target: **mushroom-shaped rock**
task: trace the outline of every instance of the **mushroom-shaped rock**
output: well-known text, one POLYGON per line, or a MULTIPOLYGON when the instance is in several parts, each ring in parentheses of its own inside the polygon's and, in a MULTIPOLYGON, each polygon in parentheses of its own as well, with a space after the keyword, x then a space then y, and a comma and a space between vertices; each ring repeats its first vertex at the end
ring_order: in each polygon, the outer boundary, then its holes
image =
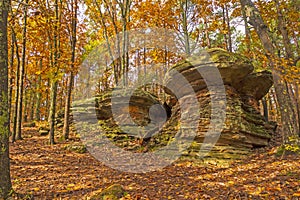
POLYGON ((226 51, 222 49, 210 49, 212 50, 208 50, 209 56, 210 55, 212 60, 215 64, 219 70, 224 82, 224 84, 235 86, 249 74, 254 70, 254 68, 250 60, 247 58, 239 54, 226 51))
POLYGON ((204 52, 199 55, 195 55, 181 62, 170 68, 170 69, 167 73, 165 80, 167 90, 165 91, 169 94, 175 91, 177 99, 189 94, 194 91, 196 92, 201 90, 207 87, 207 82, 211 85, 219 85, 220 74, 223 81, 225 85, 237 86, 246 76, 252 72, 254 68, 249 59, 245 57, 235 53, 231 53, 226 51, 222 49, 211 49, 204 52))
POLYGON ((251 96, 255 98, 256 100, 260 100, 261 99, 266 95, 273 84, 273 78, 271 72, 265 71, 261 71, 263 72, 254 73, 250 74, 243 79, 237 87, 236 89, 243 95, 251 96))

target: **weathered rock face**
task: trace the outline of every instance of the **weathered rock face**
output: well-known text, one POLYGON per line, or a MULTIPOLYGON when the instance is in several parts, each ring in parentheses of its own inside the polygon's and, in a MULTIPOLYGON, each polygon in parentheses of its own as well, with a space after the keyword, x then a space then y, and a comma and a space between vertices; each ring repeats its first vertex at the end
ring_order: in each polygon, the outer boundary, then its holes
POLYGON ((251 148, 266 146, 271 137, 273 130, 273 126, 267 124, 264 119, 259 110, 258 101, 267 93, 273 82, 271 73, 266 71, 257 73, 254 73, 254 68, 248 59, 238 54, 230 53, 220 49, 213 49, 208 51, 208 54, 195 57, 180 63, 169 69, 165 77, 166 85, 165 89, 167 97, 166 102, 160 102, 158 98, 151 94, 142 90, 137 90, 132 94, 127 94, 126 90, 122 90, 118 91, 112 95, 111 91, 101 94, 96 101, 96 109, 97 117, 108 136, 112 141, 128 150, 141 151, 151 151, 166 145, 172 140, 182 124, 182 115, 188 116, 188 120, 199 119, 196 136, 190 148, 183 154, 187 156, 198 156, 204 139, 212 119, 212 97, 220 104, 226 105, 223 111, 226 115, 222 132, 215 145, 206 158, 228 159, 237 158, 249 152, 251 148), (207 88, 207 83, 214 87, 220 87, 220 83, 214 83, 213 81, 217 76, 216 69, 220 72, 221 77, 225 86, 221 85, 226 96, 226 101, 217 93, 215 94, 207 88), (146 126, 152 126, 140 135, 142 139, 138 139, 126 136, 126 132, 134 132, 138 130, 131 128, 130 122, 131 120, 142 129, 146 126), (126 130, 119 128, 117 121, 128 126, 126 130), (189 105, 183 109, 181 106, 183 102, 189 105), (193 103, 192 99, 196 97, 199 103, 193 103), (214 71, 211 67, 217 67, 214 71), (129 95, 130 99, 124 98, 129 95))
MULTIPOLYGON (((197 135, 192 146, 186 154, 189 155, 198 155, 200 149, 211 120, 211 92, 206 88, 206 84, 203 77, 197 71, 208 72, 203 74, 209 75, 210 67, 216 66, 219 70, 225 86, 226 100, 226 116, 224 128, 215 146, 210 153, 208 157, 223 158, 234 158, 247 153, 252 148, 266 146, 271 137, 273 131, 273 127, 267 124, 259 111, 258 101, 266 95, 273 83, 272 76, 270 72, 265 71, 257 73, 253 73, 254 68, 248 59, 236 54, 226 52, 219 49, 208 50, 211 60, 201 57, 189 61, 185 61, 171 68, 166 76, 167 83, 171 88, 175 86, 181 89, 180 95, 177 91, 178 103, 173 108, 171 121, 175 119, 180 121, 177 114, 181 112, 179 103, 181 100, 188 101, 189 98, 197 97, 200 104, 200 109, 195 106, 191 106, 183 112, 195 113, 195 110, 199 110, 200 121, 197 135), (178 84, 178 79, 181 74, 193 85, 194 92, 191 93, 182 82, 178 84), (211 65, 210 61, 216 64, 211 65), (179 71, 180 75, 175 74, 179 71)), ((210 86, 218 86, 211 82, 210 82, 210 86)), ((166 91, 171 95, 173 95, 170 91, 166 91)))
POLYGON ((265 71, 261 71, 263 72, 254 73, 250 74, 243 79, 243 80, 239 82, 239 85, 235 86, 235 87, 241 95, 247 96, 254 97, 255 100, 259 100, 263 98, 268 92, 270 87, 273 85, 273 80, 271 72, 265 71))
MULTIPOLYGON (((241 55, 227 52, 221 49, 212 49, 208 50, 208 54, 202 54, 198 56, 190 58, 172 67, 168 72, 165 79, 167 88, 175 88, 180 91, 177 95, 178 99, 179 98, 186 95, 190 92, 189 88, 191 85, 195 92, 199 91, 206 88, 207 86, 206 82, 212 80, 212 82, 220 77, 216 73, 220 73, 222 79, 225 85, 229 85, 237 88, 242 80, 254 70, 254 68, 250 61, 241 55)), ((171 94, 171 91, 167 89, 166 92, 171 94)))
POLYGON ((127 121, 130 123, 130 118, 138 125, 142 126, 147 125, 150 121, 149 109, 154 105, 160 104, 158 98, 151 94, 140 89, 133 91, 124 89, 126 90, 119 90, 109 91, 101 95, 96 98, 97 118, 100 120, 107 120, 113 118, 117 121, 124 123, 127 121))

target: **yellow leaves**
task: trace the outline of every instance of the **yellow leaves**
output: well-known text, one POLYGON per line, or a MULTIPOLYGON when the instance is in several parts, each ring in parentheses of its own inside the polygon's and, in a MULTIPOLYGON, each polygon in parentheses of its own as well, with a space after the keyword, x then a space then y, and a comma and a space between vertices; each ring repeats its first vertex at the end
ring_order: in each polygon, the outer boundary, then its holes
POLYGON ((68 184, 65 189, 68 191, 74 191, 81 190, 82 189, 87 187, 84 185, 77 184, 77 185, 73 183, 69 184, 68 184))
POLYGON ((231 17, 232 16, 233 17, 237 17, 241 16, 241 9, 242 8, 238 7, 236 8, 232 11, 231 17))
POLYGON ((234 185, 236 183, 233 181, 229 181, 226 183, 230 186, 234 185))
POLYGON ((264 190, 265 192, 265 188, 263 187, 255 187, 255 190, 251 192, 249 192, 249 194, 254 195, 258 195, 262 193, 264 190))
POLYGON ((281 192, 282 190, 280 186, 281 185, 277 185, 279 186, 271 187, 266 188, 267 191, 272 192, 281 192))
POLYGON ((41 75, 42 73, 42 71, 36 71, 35 74, 37 75, 41 75))
POLYGON ((300 197, 300 191, 299 191, 295 193, 294 192, 293 197, 300 197))
POLYGON ((68 183, 67 188, 71 188, 75 186, 75 184, 69 184, 68 183))

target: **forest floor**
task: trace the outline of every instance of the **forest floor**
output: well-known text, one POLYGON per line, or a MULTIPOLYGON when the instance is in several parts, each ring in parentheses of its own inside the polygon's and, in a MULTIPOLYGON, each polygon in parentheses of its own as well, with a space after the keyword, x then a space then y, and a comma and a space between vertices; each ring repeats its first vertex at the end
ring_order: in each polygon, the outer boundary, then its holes
POLYGON ((39 136, 37 129, 32 128, 28 128, 23 132, 24 140, 18 141, 10 146, 11 168, 13 188, 17 194, 21 194, 28 199, 84 199, 93 191, 105 188, 115 183, 121 184, 127 192, 127 196, 123 199, 223 199, 300 199, 300 168, 299 155, 276 156, 275 149, 270 147, 258 150, 252 155, 246 159, 232 164, 228 167, 203 166, 195 165, 189 161, 177 163, 155 172, 140 174, 127 173, 118 171, 110 168, 95 159, 88 153, 76 153, 72 151, 66 150, 65 146, 75 141, 70 140, 69 142, 59 141, 56 145, 52 146, 47 144, 48 140, 48 136, 39 136))

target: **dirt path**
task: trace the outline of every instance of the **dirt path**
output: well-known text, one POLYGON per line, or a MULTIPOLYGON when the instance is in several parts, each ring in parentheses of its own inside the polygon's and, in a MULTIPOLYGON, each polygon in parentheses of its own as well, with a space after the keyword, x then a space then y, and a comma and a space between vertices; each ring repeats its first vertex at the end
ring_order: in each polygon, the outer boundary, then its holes
POLYGON ((92 191, 107 187, 114 183, 120 183, 128 192, 128 199, 235 199, 300 199, 300 169, 299 156, 290 156, 282 160, 274 155, 262 154, 257 154, 246 160, 241 163, 237 163, 228 168, 213 168, 192 166, 190 162, 170 166, 160 171, 142 174, 133 174, 120 172, 107 167, 96 160, 88 153, 80 154, 65 150, 64 147, 67 143, 61 142, 54 146, 47 145, 48 138, 38 136, 36 129, 29 129, 24 133, 25 139, 11 145, 11 169, 13 185, 15 192, 23 194, 30 194, 36 199, 82 199, 92 191))

